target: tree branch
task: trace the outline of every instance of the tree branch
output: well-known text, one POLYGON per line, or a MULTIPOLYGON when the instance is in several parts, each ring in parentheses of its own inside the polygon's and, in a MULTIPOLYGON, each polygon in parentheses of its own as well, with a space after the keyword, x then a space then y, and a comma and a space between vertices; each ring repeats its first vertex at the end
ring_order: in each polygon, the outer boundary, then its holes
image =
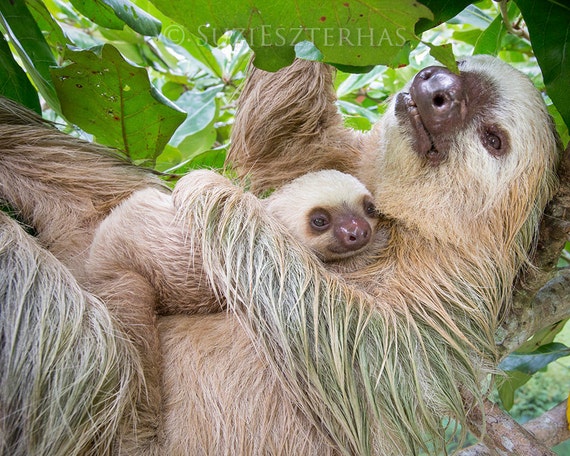
POLYGON ((529 33, 526 29, 516 25, 513 26, 508 15, 508 6, 507 4, 509 0, 495 0, 498 4, 500 13, 502 17, 503 22, 508 33, 515 35, 530 41, 529 33))
MULTIPOLYGON (((528 422, 524 426, 520 426, 497 407, 489 402, 485 407, 486 417, 486 431, 491 440, 490 444, 494 451, 491 451, 485 444, 479 444, 468 447, 457 453, 457 456, 492 456, 496 454, 516 454, 549 455, 554 454, 548 449, 570 438, 570 432, 566 418, 567 403, 566 400, 541 416, 528 422), (510 444, 515 443, 508 448, 497 446, 497 442, 502 442, 510 444), (524 442, 518 442, 521 437, 524 442)), ((482 420, 480 413, 477 417, 473 416, 474 421, 482 420)), ((475 425, 479 427, 479 421, 475 425)))

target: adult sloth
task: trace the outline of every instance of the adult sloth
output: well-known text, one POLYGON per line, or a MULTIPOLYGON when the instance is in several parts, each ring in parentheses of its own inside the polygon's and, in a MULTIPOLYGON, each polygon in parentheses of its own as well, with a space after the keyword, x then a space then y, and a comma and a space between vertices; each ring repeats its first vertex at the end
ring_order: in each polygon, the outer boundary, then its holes
MULTIPOLYGON (((132 370, 122 372, 120 367, 100 385, 102 393, 121 399, 115 409, 125 414, 125 427, 117 427, 116 451, 132 454, 416 454, 421 449, 436 451, 444 444, 443 415, 463 423, 471 403, 463 404, 463 397, 481 398, 481 379, 494 368, 496 358, 493 336, 502 307, 508 304, 513 280, 527 261, 542 210, 553 193, 559 143, 540 95, 523 75, 495 59, 480 57, 462 62, 460 76, 433 67, 419 72, 406 93, 398 94, 371 135, 361 136, 311 117, 325 112, 306 111, 305 122, 321 129, 323 144, 331 137, 352 148, 346 166, 368 186, 386 220, 382 227, 390 241, 382 251, 372 252, 365 266, 349 277, 329 271, 269 216, 258 199, 214 175, 187 176, 178 186, 174 199, 180 219, 186 221, 192 246, 199 250, 213 288, 228 301, 233 312, 194 316, 181 315, 158 318, 164 366, 163 388, 164 414, 162 440, 140 432, 129 411, 129 388, 111 389, 107 381, 128 383, 132 370)), ((114 206, 138 189, 158 184, 93 147, 58 133, 9 109, 0 118, 0 196, 38 233, 38 241, 83 280, 85 274, 83 258, 96 228, 114 206)), ((63 409, 65 425, 49 432, 50 423, 44 423, 44 439, 61 440, 86 429, 84 415, 79 422, 63 409)), ((29 419, 24 409, 2 409, 4 430, 16 436, 29 419)), ((26 289, 10 286, 10 309, 18 305, 20 295, 45 296, 47 278, 26 289)), ((329 73, 322 65, 306 63, 305 80, 329 73)), ((70 389, 85 387, 81 369, 69 363, 78 373, 70 389)), ((36 330, 58 331, 57 323, 36 322, 36 330)), ((37 335, 22 331, 9 339, 25 341, 37 335)), ((254 160, 245 166, 255 172, 255 147, 244 149, 254 160)), ((295 92, 287 91, 282 103, 297 104, 295 92)), ((328 160, 322 148, 314 157, 316 166, 328 160)), ((265 140, 281 151, 281 139, 269 135, 265 140)), ((122 362, 137 369, 137 356, 130 354, 122 362)), ((93 429, 101 429, 103 417, 93 414, 93 429)), ((2 383, 2 387, 19 391, 22 385, 2 383)), ((6 271, 16 271, 13 262, 7 262, 6 271)), ((25 454, 25 444, 11 452, 25 454)), ((71 304, 54 298, 61 307, 71 304)), ((295 110, 302 121, 304 109, 295 110)))
MULTIPOLYGON (((236 135, 255 132, 233 150, 232 159, 253 175, 253 185, 262 188, 290 178, 300 170, 295 160, 307 150, 294 151, 296 138, 312 148, 312 166, 330 166, 326 145, 336 144, 329 153, 340 157, 339 143, 352 147, 338 167, 359 177, 374 194, 376 207, 386 217, 387 248, 370 254, 373 263, 344 280, 326 270, 269 221, 257 200, 216 177, 195 186, 190 175, 181 182, 174 200, 191 227, 193 240, 202 251, 206 270, 219 293, 225 296, 260 353, 260 365, 251 366, 253 350, 203 342, 202 322, 163 321, 164 348, 172 366, 179 355, 178 369, 165 369, 169 442, 178 442, 187 434, 185 446, 204 452, 277 453, 294 454, 414 454, 444 445, 443 415, 465 423, 464 392, 480 398, 480 380, 495 367, 496 357, 493 335, 502 309, 509 303, 514 279, 527 260, 543 209, 554 189, 559 142, 541 97, 526 77, 497 59, 480 56, 460 63, 460 76, 435 66, 420 71, 406 91, 395 96, 383 118, 369 135, 361 137, 342 129, 327 117, 330 106, 304 111, 288 97, 275 97, 267 87, 283 89, 293 98, 286 81, 296 85, 322 80, 323 66, 302 61, 276 75, 256 73, 244 93, 255 101, 242 100, 242 122, 258 118, 259 124, 236 123, 236 135), (264 138, 275 153, 291 151, 276 158, 283 166, 269 175, 263 164, 265 149, 256 140, 264 130, 281 128, 280 135, 264 138), (315 135, 297 132, 295 124, 316 127, 315 135), (284 124, 278 124, 279 113, 288 110, 299 118, 284 117, 284 124), (184 351, 181 333, 194 338, 184 351), (199 386, 181 391, 175 387, 183 382, 199 386), (207 355, 199 350, 206 345, 211 348, 207 355), (184 394, 199 394, 196 400, 184 394)), ((221 335, 227 325, 232 345, 241 340, 230 317, 211 317, 212 331, 221 335)), ((299 93, 298 104, 311 103, 327 94, 308 94, 308 102, 299 93)))

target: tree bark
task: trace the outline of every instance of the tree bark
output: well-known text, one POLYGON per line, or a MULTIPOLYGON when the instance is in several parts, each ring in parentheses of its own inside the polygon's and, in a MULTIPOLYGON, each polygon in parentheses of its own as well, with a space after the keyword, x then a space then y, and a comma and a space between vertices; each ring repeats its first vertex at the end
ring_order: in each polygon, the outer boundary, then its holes
MULTIPOLYGON (((457 456, 490 456, 507 454, 528 455, 538 456, 554 454, 548 449, 570 438, 570 433, 566 417, 567 402, 564 401, 543 415, 528 422, 522 427, 516 423, 509 423, 510 417, 495 406, 486 406, 486 413, 487 441, 493 452, 484 444, 473 445, 457 453, 457 456), (510 450, 503 449, 506 444, 510 444, 510 450)), ((480 411, 478 417, 473 416, 473 420, 481 420, 480 411)))

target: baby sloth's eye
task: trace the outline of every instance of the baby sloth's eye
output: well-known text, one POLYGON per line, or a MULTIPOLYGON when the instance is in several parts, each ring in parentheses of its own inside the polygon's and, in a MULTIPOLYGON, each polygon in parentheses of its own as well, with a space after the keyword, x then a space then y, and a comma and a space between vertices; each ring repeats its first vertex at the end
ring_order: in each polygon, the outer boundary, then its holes
POLYGON ((377 216, 377 211, 375 206, 373 202, 368 200, 365 200, 364 205, 364 210, 367 215, 371 217, 373 217, 377 216))
POLYGON ((328 229, 330 222, 330 218, 325 211, 318 210, 313 212, 310 217, 310 222, 311 226, 314 230, 321 231, 328 229))

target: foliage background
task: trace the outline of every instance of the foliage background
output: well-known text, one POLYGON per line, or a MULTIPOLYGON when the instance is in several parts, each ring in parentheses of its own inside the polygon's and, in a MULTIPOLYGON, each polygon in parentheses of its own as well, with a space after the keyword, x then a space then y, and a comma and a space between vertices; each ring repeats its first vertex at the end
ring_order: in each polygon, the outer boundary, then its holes
MULTIPOLYGON (((419 69, 439 61, 453 68, 455 58, 480 53, 496 55, 526 73, 543 94, 565 145, 569 142, 570 107, 570 6, 558 1, 517 0, 513 2, 424 0, 351 2, 333 0, 326 2, 207 0, 14 0, 0 2, 0 93, 40 112, 67 132, 119 149, 131 162, 166 173, 169 180, 196 167, 223 168, 238 97, 254 49, 256 66, 273 71, 291 62, 295 55, 336 64, 338 68, 335 84, 339 107, 347 126, 366 131, 384 113, 386 99, 403 87, 419 69)), ((566 398, 570 389, 569 331, 562 324, 549 329, 506 361, 507 381, 500 388, 496 398, 520 421, 528 420, 566 398)), ((560 267, 568 266, 568 260, 562 257, 560 267)), ((568 454, 570 448, 560 448, 560 454, 568 454)))

